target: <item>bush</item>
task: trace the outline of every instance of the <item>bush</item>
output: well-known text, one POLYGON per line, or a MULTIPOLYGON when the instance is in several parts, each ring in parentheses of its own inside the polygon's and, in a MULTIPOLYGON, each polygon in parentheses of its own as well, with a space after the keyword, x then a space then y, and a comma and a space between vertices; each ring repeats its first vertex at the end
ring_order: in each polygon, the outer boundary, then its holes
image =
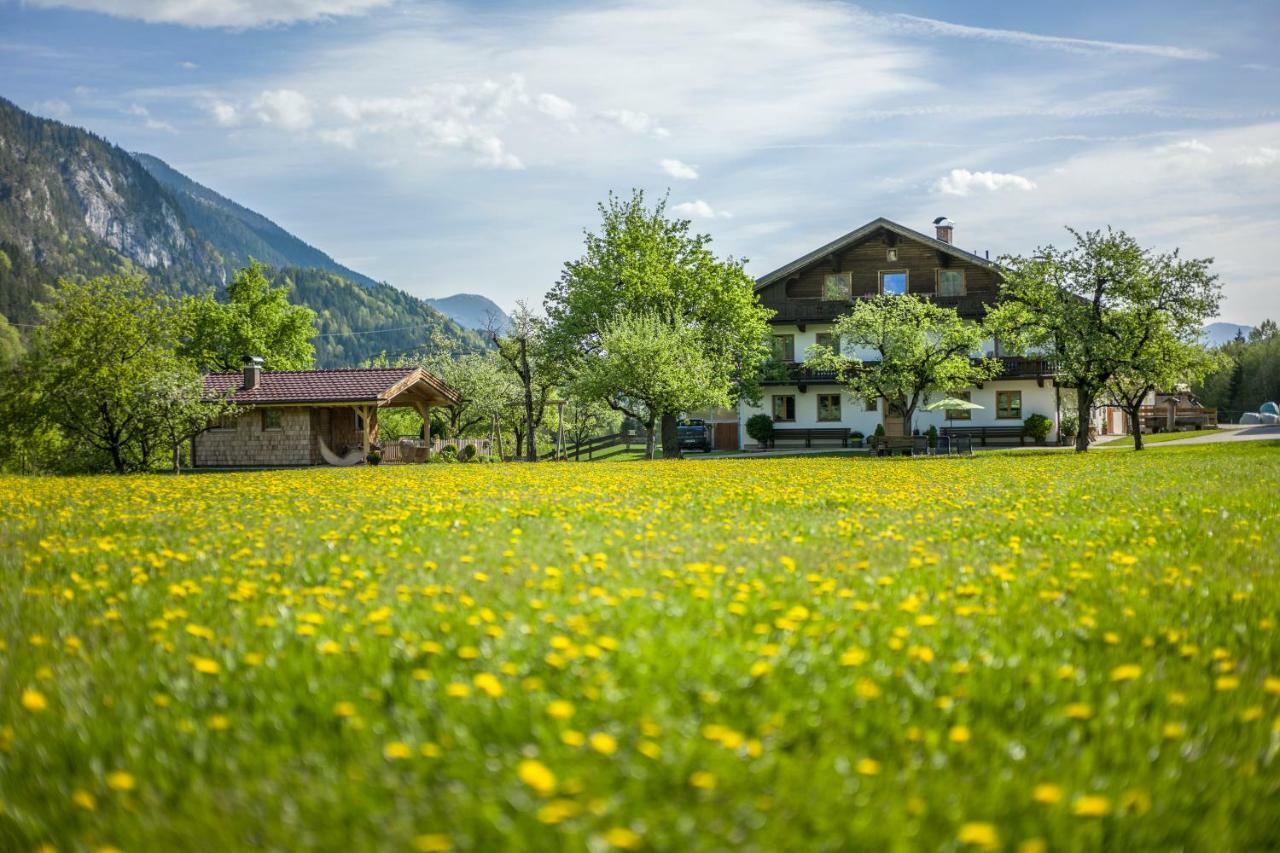
POLYGON ((1032 438, 1039 443, 1044 441, 1052 429, 1052 421, 1046 416, 1039 414, 1033 414, 1024 420, 1024 434, 1032 438))
POLYGON ((1078 433, 1078 418, 1074 415, 1065 415, 1061 420, 1059 430, 1060 434, 1065 438, 1070 439, 1074 439, 1078 433))
POLYGON ((457 448, 451 445, 446 445, 434 457, 436 461, 443 463, 454 463, 458 461, 458 453, 457 448))
POLYGON ((458 455, 460 461, 465 462, 471 461, 476 457, 477 451, 475 446, 469 444, 462 448, 458 455))
POLYGON ((928 446, 931 448, 937 448, 939 433, 936 425, 930 425, 927 430, 928 442, 928 446))
POLYGON ((884 437, 886 433, 882 422, 876 426, 874 432, 874 436, 878 438, 884 437))
POLYGON ((753 416, 747 420, 746 427, 747 435, 756 440, 763 446, 771 439, 774 433, 774 424, 772 419, 769 415, 761 413, 753 416))

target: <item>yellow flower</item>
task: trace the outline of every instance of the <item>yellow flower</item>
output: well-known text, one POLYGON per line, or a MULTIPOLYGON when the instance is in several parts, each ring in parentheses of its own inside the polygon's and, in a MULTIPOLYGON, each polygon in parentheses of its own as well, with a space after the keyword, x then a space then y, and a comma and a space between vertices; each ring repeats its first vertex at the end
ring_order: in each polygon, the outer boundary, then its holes
POLYGON ((456 682, 452 682, 446 688, 446 694, 451 697, 458 698, 465 698, 469 696, 471 692, 470 687, 464 683, 456 682))
POLYGON ((757 660, 752 666, 750 670, 750 675, 754 678, 759 678, 765 676, 771 671, 771 664, 765 660, 757 660))
POLYGON ((1063 792, 1062 788, 1056 785, 1048 783, 1037 784, 1033 789, 1032 797, 1035 802, 1047 805, 1052 805, 1061 801, 1063 797, 1063 792))
POLYGON ((1084 703, 1072 703, 1065 706, 1064 713, 1068 718, 1076 720, 1087 720, 1091 718, 1093 714, 1092 708, 1088 705, 1084 703))
POLYGON ((868 656, 866 651, 858 647, 851 647, 842 654, 840 660, 841 665, 850 667, 859 665, 866 661, 868 656))
POLYGON ((949 734, 949 739, 955 743, 967 743, 971 737, 971 733, 968 727, 961 725, 951 727, 949 734))
POLYGON ((353 702, 347 701, 340 701, 335 703, 333 711, 336 716, 344 718, 350 717, 356 715, 356 708, 353 702))
POLYGON ((318 650, 321 654, 328 655, 338 654, 341 650, 341 645, 337 642, 331 639, 323 642, 318 646, 318 650))
POLYGON ((876 760, 869 758, 862 758, 855 765, 856 772, 862 775, 869 776, 873 776, 879 774, 881 769, 881 764, 876 760))
POLYGON ((1132 664, 1127 664, 1116 667, 1111 671, 1110 676, 1111 681, 1115 682, 1119 682, 1135 680, 1141 676, 1143 671, 1140 665, 1132 664))
POLYGON ((565 731, 561 735, 561 741, 567 745, 575 747, 583 745, 586 741, 585 735, 578 731, 570 729, 565 731))
POLYGON ((547 712, 553 719, 564 721, 572 717, 575 712, 575 708, 570 702, 563 700, 555 700, 547 705, 547 712))
POLYGON ((520 780, 541 796, 549 796, 555 792, 557 781, 555 774, 538 760, 528 759, 520 762, 517 771, 520 780))
POLYGON ((1096 795, 1086 795, 1078 798, 1073 805, 1073 814, 1081 817, 1096 818, 1106 816, 1111 810, 1110 800, 1104 796, 1096 795))
POLYGON ((230 722, 228 716, 217 714, 210 717, 208 723, 209 728, 213 731, 226 731, 230 726, 230 722))
POLYGON ((1222 692, 1234 691, 1239 685, 1239 678, 1232 676, 1223 676, 1216 679, 1215 684, 1215 690, 1222 692))
POLYGON ((77 788, 72 794, 71 798, 74 805, 83 810, 90 812, 96 810, 96 799, 88 792, 77 788))
POLYGON ((717 783, 716 777, 711 773, 707 771, 697 771, 692 774, 689 779, 689 783, 694 787, 706 790, 711 790, 715 788, 717 783))
POLYGON ((44 696, 39 692, 31 688, 27 688, 22 692, 21 702, 22 706, 27 710, 34 713, 44 711, 47 707, 48 703, 44 696))
POLYGON ((106 783, 108 787, 114 790, 126 792, 134 789, 136 784, 133 776, 127 772, 123 771, 114 771, 106 775, 106 783))
POLYGON ((1180 739, 1186 735, 1186 727, 1185 723, 1179 722, 1168 722, 1162 728, 1162 735, 1165 739, 1172 740, 1180 739))
POLYGON ((213 675, 220 673, 220 667, 218 663, 212 659, 200 657, 194 657, 191 662, 198 673, 213 675))
POLYGON ((449 835, 432 833, 419 835, 414 840, 414 849, 420 853, 444 853, 454 848, 449 835))
POLYGON ((1264 679, 1263 686, 1264 692, 1274 695, 1280 695, 1280 677, 1268 677, 1264 679))
POLYGON ((572 800, 562 799, 555 799, 547 803, 538 810, 537 815, 538 820, 543 823, 554 825, 576 816, 581 813, 581 806, 572 800))
POLYGON ((412 754, 412 750, 408 744, 398 741, 394 741, 386 744, 383 751, 384 757, 389 760, 398 760, 410 758, 412 754))
POLYGON ((500 681, 493 675, 489 673, 479 673, 474 677, 473 681, 477 689, 484 693, 491 698, 498 698, 503 695, 504 689, 500 681))
POLYGON ((613 827, 604 834, 604 839, 609 845, 625 850, 635 850, 641 846, 642 840, 640 835, 625 827, 613 827))
POLYGON ((604 755, 611 755, 617 750, 617 743, 615 738, 606 733, 600 732, 596 732, 591 735, 589 739, 591 748, 604 755))
POLYGON ((991 823, 979 822, 970 822, 961 826, 956 839, 963 844, 985 848, 995 848, 999 846, 999 837, 995 826, 991 823))

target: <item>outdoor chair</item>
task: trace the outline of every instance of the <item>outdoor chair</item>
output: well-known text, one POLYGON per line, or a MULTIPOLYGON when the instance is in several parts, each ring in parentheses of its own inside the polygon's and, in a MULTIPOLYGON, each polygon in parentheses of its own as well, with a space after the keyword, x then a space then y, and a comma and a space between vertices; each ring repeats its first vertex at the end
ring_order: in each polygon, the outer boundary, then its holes
POLYGON ((960 435, 955 437, 955 449, 957 455, 973 455, 972 441, 972 437, 968 435, 960 435))
POLYGON ((936 440, 936 445, 934 449, 934 455, 943 456, 948 456, 951 452, 951 440, 949 436, 941 435, 936 440))
POLYGON ((920 456, 925 456, 929 455, 928 437, 922 435, 912 436, 911 453, 911 457, 920 456))

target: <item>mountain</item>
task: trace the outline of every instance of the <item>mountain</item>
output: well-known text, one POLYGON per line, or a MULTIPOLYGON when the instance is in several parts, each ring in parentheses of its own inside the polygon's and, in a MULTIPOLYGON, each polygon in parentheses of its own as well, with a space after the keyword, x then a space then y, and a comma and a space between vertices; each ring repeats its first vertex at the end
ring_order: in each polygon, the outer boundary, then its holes
POLYGON ((1223 322, 1214 322, 1202 328, 1202 339, 1205 345, 1211 347, 1220 346, 1234 339, 1239 335, 1247 337, 1253 327, 1223 322))
POLYGON ((155 157, 132 154, 85 130, 31 115, 0 97, 0 314, 16 324, 32 324, 45 285, 59 277, 80 278, 129 270, 144 272, 156 290, 179 296, 217 290, 252 256, 275 268, 274 277, 293 282, 292 301, 309 306, 318 314, 317 361, 322 367, 353 366, 384 351, 390 356, 446 347, 468 352, 485 346, 483 337, 455 322, 420 299, 348 269, 259 214, 186 177, 155 157))
POLYGON ((475 294, 456 294, 451 296, 437 299, 425 299, 428 304, 455 320, 463 327, 483 331, 495 323, 500 330, 509 324, 510 318, 498 305, 486 297, 475 294))
POLYGON ((230 200, 180 173, 163 161, 149 154, 133 153, 133 157, 163 186, 168 190, 197 232, 218 251, 225 263, 234 268, 246 266, 250 256, 272 267, 314 268, 326 270, 367 287, 376 285, 374 280, 336 262, 328 255, 287 232, 271 220, 230 200))

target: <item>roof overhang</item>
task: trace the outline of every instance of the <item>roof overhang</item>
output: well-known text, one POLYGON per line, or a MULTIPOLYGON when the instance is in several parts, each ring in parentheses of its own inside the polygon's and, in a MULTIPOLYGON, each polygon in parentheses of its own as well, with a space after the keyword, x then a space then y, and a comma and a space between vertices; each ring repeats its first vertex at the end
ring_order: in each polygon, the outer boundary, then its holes
POLYGON ((756 291, 785 279, 814 263, 874 236, 878 231, 883 230, 922 244, 958 259, 999 272, 1001 268, 990 260, 963 250, 951 244, 906 227, 885 218, 880 217, 793 261, 761 277, 756 280, 756 291))

